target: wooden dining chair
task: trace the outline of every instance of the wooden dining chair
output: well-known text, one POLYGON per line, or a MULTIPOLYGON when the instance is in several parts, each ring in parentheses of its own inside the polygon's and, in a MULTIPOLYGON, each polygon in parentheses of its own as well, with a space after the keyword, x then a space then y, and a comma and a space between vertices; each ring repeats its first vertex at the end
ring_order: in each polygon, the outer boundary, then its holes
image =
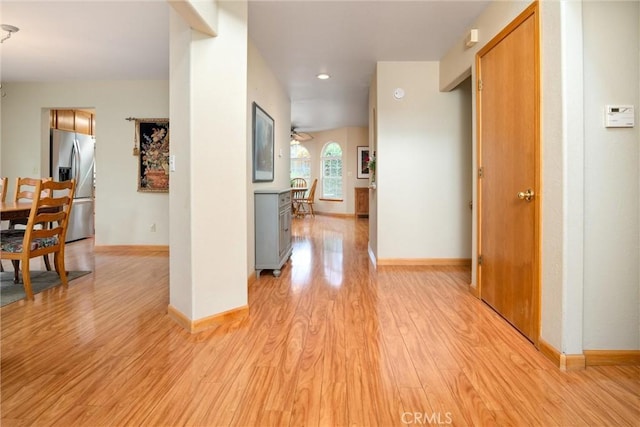
POLYGON ((304 199, 307 189, 307 183, 306 179, 302 178, 291 178, 292 198, 291 196, 292 204, 292 214, 297 216, 299 206, 298 201, 304 199))
POLYGON ((60 278, 61 282, 64 286, 68 285, 64 256, 66 235, 75 189, 75 180, 61 182, 47 181, 36 181, 33 194, 32 205, 24 233, 16 233, 18 229, 1 239, 0 244, 1 248, 0 259, 9 259, 19 268, 21 262, 24 289, 28 300, 33 300, 30 272, 30 259, 36 257, 53 253, 55 269, 60 278), (41 223, 51 224, 48 228, 38 227, 41 223))
MULTIPOLYGON (((35 186, 37 182, 42 182, 51 181, 52 177, 44 178, 25 178, 17 177, 15 187, 13 201, 18 202, 23 201, 32 201, 35 190, 35 186)), ((16 225, 26 225, 27 221, 27 217, 10 220, 9 229, 14 229, 16 225)), ((46 192, 48 190, 42 190, 46 192)))
POLYGON ((307 183, 306 179, 302 178, 295 178, 291 179, 291 187, 294 188, 307 188, 307 183))
MULTIPOLYGON (((3 177, 1 178, 0 179, 0 186, 1 184, 0 192, 1 202, 5 202, 6 198, 7 191, 8 179, 7 177, 3 177)), ((4 269, 2 264, 0 261, 0 272, 4 272, 4 269)))
POLYGON ((298 201, 298 210, 301 215, 312 214, 310 215, 315 216, 315 213, 313 207, 315 195, 315 192, 317 184, 317 177, 313 182, 308 194, 306 197, 298 201))
MULTIPOLYGON (((13 199, 15 202, 24 201, 32 201, 34 196, 36 183, 43 182, 52 181, 52 177, 44 178, 25 178, 17 177, 16 182, 13 199)), ((9 230, 15 230, 17 225, 23 226, 27 224, 28 218, 18 218, 10 221, 8 226, 9 230)), ((44 255, 43 259, 47 271, 51 271, 51 267, 48 255, 44 255)), ((16 284, 19 279, 19 273, 17 267, 14 269, 15 275, 14 273, 16 284)), ((50 190, 42 190, 46 195, 51 196, 50 190)), ((43 228, 45 228, 49 225, 44 223, 39 225, 43 228)))
MULTIPOLYGON (((17 202, 20 201, 32 201, 35 193, 35 187, 37 182, 43 182, 52 181, 52 177, 44 178, 25 178, 18 177, 16 180, 16 185, 14 191, 14 196, 13 200, 17 202)), ((49 190, 44 189, 41 191, 50 193, 49 190)), ((26 224, 26 220, 24 223, 26 224)))
POLYGON ((7 191, 8 179, 7 177, 3 177, 1 178, 0 179, 0 193, 1 201, 5 203, 7 191))

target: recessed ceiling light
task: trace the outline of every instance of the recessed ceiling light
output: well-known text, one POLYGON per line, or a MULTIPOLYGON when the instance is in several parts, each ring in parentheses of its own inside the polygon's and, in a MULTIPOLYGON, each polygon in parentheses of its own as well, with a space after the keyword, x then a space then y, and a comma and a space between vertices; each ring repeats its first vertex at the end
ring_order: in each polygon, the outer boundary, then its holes
POLYGON ((317 75, 317 78, 321 80, 326 80, 330 78, 330 75, 326 73, 321 73, 317 75))

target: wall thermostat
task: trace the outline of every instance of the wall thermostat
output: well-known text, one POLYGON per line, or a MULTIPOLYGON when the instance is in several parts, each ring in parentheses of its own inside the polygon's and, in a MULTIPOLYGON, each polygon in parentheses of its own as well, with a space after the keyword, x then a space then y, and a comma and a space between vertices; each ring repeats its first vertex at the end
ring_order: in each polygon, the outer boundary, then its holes
POLYGON ((634 110, 634 105, 605 105, 605 127, 634 127, 635 123, 634 110))
POLYGON ((405 91, 401 88, 398 88, 394 89, 393 95, 395 99, 402 99, 405 95, 405 91))

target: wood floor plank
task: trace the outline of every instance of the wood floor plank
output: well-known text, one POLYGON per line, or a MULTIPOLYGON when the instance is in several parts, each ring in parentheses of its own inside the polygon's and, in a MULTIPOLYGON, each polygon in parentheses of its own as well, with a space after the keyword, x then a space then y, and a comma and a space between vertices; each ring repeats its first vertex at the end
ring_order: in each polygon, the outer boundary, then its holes
MULTIPOLYGON (((0 308, 0 423, 4 426, 241 426, 385 426, 441 424, 463 425, 636 426, 640 415, 640 366, 599 366, 576 372, 561 372, 495 312, 469 293, 470 269, 462 266, 386 266, 376 269, 368 259, 368 220, 319 216, 293 220, 294 252, 277 279, 266 272, 249 286, 249 314, 194 335, 189 333, 169 319, 169 266, 167 252, 94 253, 91 238, 67 246, 67 268, 92 270, 90 274, 36 295, 34 301, 19 301, 0 308)), ((35 260, 33 269, 45 269, 41 260, 35 260)))
POLYGON ((308 320, 305 315, 298 314, 294 318, 288 334, 282 345, 278 350, 277 369, 274 375, 273 382, 268 392, 265 409, 280 411, 290 411, 292 404, 298 377, 305 337, 308 326, 308 320))
POLYGON ((464 420, 456 420, 458 424, 462 422, 467 425, 476 425, 487 426, 498 425, 494 417, 485 404, 482 398, 462 371, 442 371, 442 376, 449 390, 461 409, 464 420))
MULTIPOLYGON (((159 399, 153 411, 143 420, 142 424, 151 426, 168 425, 184 425, 188 424, 190 419, 200 417, 207 418, 207 409, 210 408, 210 402, 220 396, 222 385, 221 383, 206 382, 196 382, 189 375, 185 375, 178 379, 169 392, 159 399), (205 411, 205 415, 200 414, 205 411)), ((232 411, 228 416, 234 415, 232 411)))
POLYGON ((348 421, 349 425, 364 426, 372 425, 372 410, 374 407, 370 384, 371 378, 370 374, 375 374, 375 372, 370 372, 363 349, 352 347, 347 348, 347 349, 347 376, 346 389, 347 395, 348 421))
POLYGON ((348 420, 346 389, 347 373, 346 364, 346 353, 344 329, 344 308, 340 299, 334 299, 327 305, 327 318, 324 343, 321 398, 319 420, 319 426, 347 426, 348 420))
MULTIPOLYGON (((401 387, 399 390, 400 398, 403 410, 399 416, 399 422, 406 424, 415 424, 418 417, 422 420, 425 416, 432 417, 436 413, 433 409, 423 389, 421 388, 409 388, 401 387)), ((444 421, 448 420, 448 414, 444 413, 441 417, 439 413, 436 417, 440 418, 444 421)))
POLYGON ((333 426, 340 427, 348 425, 347 392, 346 387, 346 383, 327 383, 323 382, 321 396, 320 411, 318 423, 319 426, 333 426))
POLYGON ((323 358, 325 350, 323 343, 325 339, 326 327, 326 304, 318 304, 325 309, 325 315, 317 316, 323 320, 312 320, 311 323, 316 325, 313 328, 310 323, 306 336, 304 348, 301 356, 297 381, 291 413, 291 423, 297 426, 302 425, 307 426, 318 425, 318 421, 320 417, 320 408, 321 404, 323 372, 324 367, 323 362, 323 358))
POLYGON ((261 421, 265 415, 266 401, 268 395, 268 391, 276 372, 276 368, 259 366, 254 368, 253 373, 237 408, 231 425, 238 426, 253 426, 262 425, 261 421))

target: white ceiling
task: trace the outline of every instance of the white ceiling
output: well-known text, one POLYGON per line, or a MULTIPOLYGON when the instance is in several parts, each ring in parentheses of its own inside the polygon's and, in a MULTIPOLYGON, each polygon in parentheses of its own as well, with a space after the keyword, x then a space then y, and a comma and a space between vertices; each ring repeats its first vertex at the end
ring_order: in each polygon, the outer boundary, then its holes
POLYGON ((2 63, 0 71, 3 82, 24 81, 155 79, 167 79, 169 74, 169 4, 164 1, 62 1, 0 0, 0 23, 19 27, 20 31, 1 44, 2 63))
MULTIPOLYGON (((297 0, 261 1, 249 2, 249 35, 292 99, 292 124, 302 131, 315 131, 347 126, 363 126, 367 124, 368 87, 377 61, 439 60, 454 43, 458 42, 468 27, 488 4, 489 0, 459 1, 455 0, 437 1, 425 0, 403 1, 396 0, 322 1, 297 0), (325 82, 315 79, 318 72, 328 72, 333 77, 325 82)), ((132 1, 114 0, 55 1, 2 0, 0 4, 0 23, 18 26, 21 30, 0 45, 1 64, 0 73, 3 82, 28 81, 150 79, 167 79, 169 70, 168 2, 161 0, 132 1)))

